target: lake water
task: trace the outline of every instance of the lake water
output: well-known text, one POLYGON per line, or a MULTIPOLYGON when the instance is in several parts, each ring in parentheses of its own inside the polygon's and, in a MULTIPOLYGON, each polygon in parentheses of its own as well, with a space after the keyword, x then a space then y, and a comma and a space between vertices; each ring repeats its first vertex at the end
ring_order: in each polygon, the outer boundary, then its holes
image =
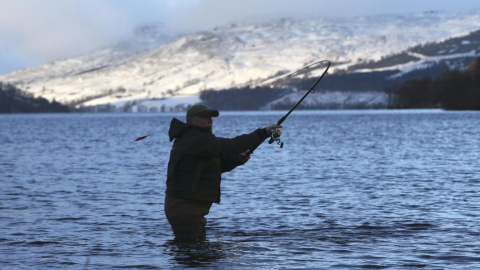
MULTIPOLYGON (((166 134, 172 117, 184 118, 183 114, 70 114, 0 115, 0 269, 180 269, 197 267, 208 269, 480 269, 480 112, 446 112, 438 110, 415 111, 295 111, 284 123, 283 148, 265 143, 257 149, 247 164, 223 175, 221 204, 214 204, 208 217, 207 241, 189 245, 175 242, 163 212, 166 170, 171 145, 166 134), (136 137, 153 134, 143 141, 132 142, 136 137)), ((230 137, 276 122, 285 112, 221 112, 220 117, 214 120, 214 133, 219 136, 230 137)))

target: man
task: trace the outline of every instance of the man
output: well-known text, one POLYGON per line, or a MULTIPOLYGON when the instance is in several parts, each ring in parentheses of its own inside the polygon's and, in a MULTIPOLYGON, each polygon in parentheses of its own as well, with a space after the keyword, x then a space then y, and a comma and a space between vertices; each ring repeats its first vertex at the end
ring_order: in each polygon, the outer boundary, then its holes
POLYGON ((212 203, 220 203, 220 193, 221 173, 229 171, 247 162, 250 156, 245 153, 250 149, 254 149, 270 136, 273 130, 282 126, 273 124, 248 134, 241 135, 231 139, 227 138, 216 137, 212 132, 212 117, 219 117, 219 111, 213 110, 202 104, 193 105, 186 113, 186 123, 175 118, 171 121, 169 133, 170 142, 174 140, 168 165, 166 197, 165 198, 165 213, 174 233, 176 239, 190 241, 202 240, 205 236, 206 216, 209 212, 212 203))

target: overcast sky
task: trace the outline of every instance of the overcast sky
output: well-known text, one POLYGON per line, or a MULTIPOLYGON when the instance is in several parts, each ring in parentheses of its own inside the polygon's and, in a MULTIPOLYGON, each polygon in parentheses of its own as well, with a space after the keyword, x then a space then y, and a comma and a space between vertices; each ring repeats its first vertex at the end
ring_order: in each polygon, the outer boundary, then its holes
POLYGON ((426 11, 456 11, 479 10, 480 1, 475 0, 276 0, 0 0, 0 75, 23 68, 43 64, 56 59, 75 56, 110 45, 131 35, 134 28, 139 25, 155 22, 162 22, 173 31, 193 31, 213 28, 233 21, 269 19, 277 17, 304 17, 317 16, 338 17, 383 14, 414 13, 426 11))

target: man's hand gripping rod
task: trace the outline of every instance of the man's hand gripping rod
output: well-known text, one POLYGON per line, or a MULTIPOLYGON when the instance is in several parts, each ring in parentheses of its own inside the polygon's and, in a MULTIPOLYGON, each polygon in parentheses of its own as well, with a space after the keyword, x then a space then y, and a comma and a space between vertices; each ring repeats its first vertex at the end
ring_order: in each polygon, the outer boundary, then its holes
MULTIPOLYGON (((277 125, 281 125, 286 119, 298 106, 306 97, 309 94, 315 92, 315 88, 322 79, 327 72, 331 64, 330 60, 321 60, 323 61, 316 62, 296 71, 292 72, 277 80, 275 82, 292 76, 296 74, 300 73, 300 71, 305 70, 314 65, 326 63, 327 66, 321 75, 308 91, 305 94, 277 123, 277 125)), ((272 134, 268 144, 274 143, 272 142, 277 141, 281 148, 283 148, 283 142, 280 141, 280 137, 282 133, 282 130, 277 128, 277 129, 272 130, 271 134, 272 134)), ((248 155, 252 153, 258 146, 248 151, 248 155)))

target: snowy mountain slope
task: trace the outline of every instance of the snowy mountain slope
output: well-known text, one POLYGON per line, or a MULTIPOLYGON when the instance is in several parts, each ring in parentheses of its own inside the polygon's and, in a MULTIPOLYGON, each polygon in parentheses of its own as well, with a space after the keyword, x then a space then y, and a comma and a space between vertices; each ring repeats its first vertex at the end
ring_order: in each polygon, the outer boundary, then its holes
MULTIPOLYGON (((199 101, 198 96, 199 92, 206 89, 224 89, 257 84, 283 71, 289 71, 310 62, 327 59, 333 62, 330 73, 369 72, 383 70, 399 70, 398 76, 405 72, 419 67, 419 62, 414 60, 422 58, 424 66, 431 59, 418 52, 409 51, 408 55, 412 60, 375 67, 368 64, 379 63, 391 56, 402 53, 417 46, 446 40, 450 38, 463 36, 480 29, 480 12, 473 11, 466 13, 444 13, 430 12, 405 16, 387 15, 346 19, 332 19, 320 18, 304 20, 282 19, 263 24, 235 24, 184 36, 163 45, 164 39, 151 38, 146 44, 137 36, 128 42, 128 46, 120 45, 80 57, 53 62, 46 65, 18 71, 0 77, 0 81, 14 84, 21 89, 49 99, 81 106, 94 106, 110 104, 119 108, 132 108, 136 110, 153 110, 170 109, 199 101)), ((452 57, 447 52, 442 57, 452 57)), ((478 54, 477 50, 466 53, 478 54)))
POLYGON ((177 35, 166 33, 161 24, 153 24, 137 27, 134 32, 131 39, 120 42, 114 46, 105 48, 85 55, 65 59, 61 59, 39 66, 16 71, 6 75, 0 76, 4 82, 10 82, 14 84, 22 84, 26 85, 34 83, 41 83, 56 79, 69 77, 100 70, 106 67, 118 64, 127 59, 134 56, 140 52, 157 47, 170 41, 178 37, 177 35))

